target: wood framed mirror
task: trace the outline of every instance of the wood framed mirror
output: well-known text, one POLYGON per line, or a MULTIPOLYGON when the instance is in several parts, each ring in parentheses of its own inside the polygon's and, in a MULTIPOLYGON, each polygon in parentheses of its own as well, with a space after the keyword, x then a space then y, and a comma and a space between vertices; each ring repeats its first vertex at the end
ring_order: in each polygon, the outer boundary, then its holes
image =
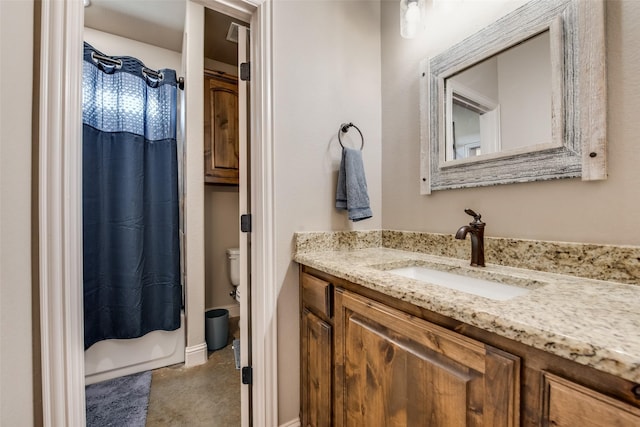
POLYGON ((438 55, 421 61, 421 194, 438 190, 578 177, 588 181, 606 179, 606 83, 604 13, 604 1, 556 0, 533 0, 438 55))

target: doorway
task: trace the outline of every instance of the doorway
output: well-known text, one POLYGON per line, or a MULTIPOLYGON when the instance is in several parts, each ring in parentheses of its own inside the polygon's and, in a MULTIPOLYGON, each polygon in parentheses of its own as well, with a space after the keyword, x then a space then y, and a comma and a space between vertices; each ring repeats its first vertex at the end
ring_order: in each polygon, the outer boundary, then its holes
MULTIPOLYGON (((84 425, 84 376, 82 360, 82 310, 81 233, 79 140, 81 141, 77 119, 80 109, 81 54, 83 12, 79 2, 41 2, 40 79, 40 210, 41 249, 40 254, 40 311, 42 319, 42 356, 44 419, 52 425, 84 425)), ((261 357, 254 359, 254 378, 260 386, 251 393, 254 399, 253 420, 255 425, 277 425, 277 385, 276 330, 273 320, 277 291, 273 283, 273 252, 264 249, 273 244, 273 229, 272 184, 273 159, 268 156, 272 142, 271 88, 269 81, 271 55, 269 34, 271 22, 270 4, 252 0, 242 1, 231 6, 226 2, 210 1, 204 2, 229 13, 247 17, 259 36, 252 49, 257 65, 255 89, 252 96, 252 122, 260 125, 251 131, 261 143, 251 154, 252 163, 257 169, 251 180, 258 183, 258 191, 252 194, 252 204, 257 210, 251 253, 256 262, 251 268, 252 277, 261 277, 262 285, 257 290, 254 312, 259 315, 252 322, 254 348, 261 357)), ((189 0, 186 8, 202 7, 189 0)), ((198 347, 196 357, 205 347, 198 347)), ((196 233, 202 228, 194 227, 196 233)))
MULTIPOLYGON (((84 38, 96 48, 112 56, 135 56, 151 69, 169 68, 179 70, 178 75, 187 75, 185 92, 179 92, 178 98, 182 113, 178 115, 178 145, 178 156, 181 217, 180 236, 185 303, 182 327, 172 332, 150 333, 139 339, 98 342, 85 353, 85 384, 91 383, 184 362, 187 368, 212 362, 212 351, 220 350, 210 342, 204 314, 216 309, 230 314, 229 325, 236 325, 242 311, 239 340, 233 344, 237 354, 237 364, 248 363, 248 309, 240 310, 241 302, 248 305, 248 238, 240 234, 239 212, 247 212, 249 195, 247 150, 248 120, 247 83, 238 78, 239 62, 248 62, 248 23, 219 12, 187 2, 161 1, 153 8, 148 4, 94 0, 92 5, 86 8, 84 38), (203 225, 204 235, 192 231, 203 225), (234 263, 230 254, 243 261, 234 263), (193 248, 204 246, 204 253, 193 248), (207 343, 203 338, 203 329, 207 336, 207 343), (122 20, 130 25, 121 27, 122 20)), ((240 387, 238 374, 238 384, 228 391, 237 394, 237 401, 230 410, 240 410, 240 387)))

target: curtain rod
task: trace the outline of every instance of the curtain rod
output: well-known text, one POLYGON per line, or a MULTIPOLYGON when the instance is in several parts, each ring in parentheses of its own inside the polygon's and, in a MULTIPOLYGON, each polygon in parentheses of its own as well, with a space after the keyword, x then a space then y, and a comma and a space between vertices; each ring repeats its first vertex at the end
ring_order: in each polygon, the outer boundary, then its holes
MULTIPOLYGON (((96 62, 100 61, 115 65, 118 69, 122 67, 123 63, 121 59, 117 59, 102 55, 98 54, 93 50, 90 57, 96 62)), ((142 71, 143 75, 149 75, 150 77, 162 80, 164 77, 162 73, 143 66, 142 71)), ((184 77, 178 77, 176 81, 178 86, 182 90, 184 90, 184 77)))

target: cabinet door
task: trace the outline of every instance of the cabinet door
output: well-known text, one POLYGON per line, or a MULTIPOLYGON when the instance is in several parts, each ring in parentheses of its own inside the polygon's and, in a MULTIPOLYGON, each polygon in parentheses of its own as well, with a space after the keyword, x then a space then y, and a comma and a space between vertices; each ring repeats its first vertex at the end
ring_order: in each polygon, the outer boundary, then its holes
POLYGON ((302 395, 301 410, 302 426, 322 427, 331 425, 332 412, 332 329, 330 325, 318 317, 306 308, 303 308, 301 328, 302 332, 301 349, 302 354, 301 361, 301 385, 302 395))
POLYGON ((205 150, 204 154, 205 160, 205 178, 206 182, 233 184, 238 184, 239 151, 238 128, 238 95, 237 84, 231 80, 205 75, 205 119, 204 140, 205 150))
POLYGON ((335 409, 337 426, 420 426, 443 427, 480 426, 494 427, 519 425, 519 358, 356 294, 341 290, 336 293, 335 315, 336 339, 335 360, 336 366, 335 409))
POLYGON ((634 407, 562 378, 548 373, 544 373, 543 426, 572 427, 640 427, 640 409, 634 407))

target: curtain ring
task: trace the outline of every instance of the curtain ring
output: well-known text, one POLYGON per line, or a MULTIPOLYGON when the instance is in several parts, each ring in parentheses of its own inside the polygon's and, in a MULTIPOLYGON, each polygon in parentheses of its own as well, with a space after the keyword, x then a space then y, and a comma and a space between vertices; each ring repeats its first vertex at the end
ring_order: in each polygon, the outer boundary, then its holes
POLYGON ((153 70, 149 69, 145 67, 142 67, 141 73, 149 85, 154 88, 158 87, 159 83, 164 80, 164 74, 160 71, 157 72, 153 70))
POLYGON ((112 74, 117 70, 121 69, 123 65, 123 61, 121 59, 113 58, 105 56, 98 54, 93 50, 90 55, 93 62, 104 72, 108 74, 112 74))
POLYGON ((338 134, 339 143, 343 149, 345 148, 341 140, 341 133, 347 133, 350 127, 352 127, 356 129, 360 135, 361 139, 361 146, 360 150, 362 151, 362 150, 364 146, 364 138, 362 133, 358 127, 352 123, 343 123, 340 127, 338 134))
POLYGON ((157 80, 155 81, 160 81, 164 80, 164 75, 165 74, 160 71, 157 72, 153 70, 143 67, 141 72, 145 78, 150 79, 157 80))

